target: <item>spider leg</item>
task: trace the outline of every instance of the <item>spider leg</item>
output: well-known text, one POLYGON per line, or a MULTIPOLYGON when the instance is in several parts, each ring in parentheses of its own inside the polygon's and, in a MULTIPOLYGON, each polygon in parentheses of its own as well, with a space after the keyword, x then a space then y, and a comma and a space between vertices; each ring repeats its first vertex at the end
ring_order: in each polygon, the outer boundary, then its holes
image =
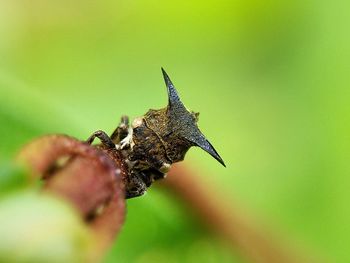
POLYGON ((144 180, 144 176, 135 172, 132 172, 130 176, 128 177, 127 182, 125 185, 126 197, 126 199, 128 199, 140 196, 146 193, 147 188, 147 184, 144 180))
POLYGON ((115 145, 111 138, 103 131, 101 130, 97 130, 99 131, 95 131, 86 141, 88 144, 92 144, 95 138, 99 138, 101 142, 103 145, 108 147, 109 148, 115 148, 115 145))
POLYGON ((120 123, 118 126, 114 131, 111 136, 112 141, 116 144, 119 144, 124 138, 128 136, 129 132, 129 120, 128 116, 125 115, 121 117, 121 119, 120 123))

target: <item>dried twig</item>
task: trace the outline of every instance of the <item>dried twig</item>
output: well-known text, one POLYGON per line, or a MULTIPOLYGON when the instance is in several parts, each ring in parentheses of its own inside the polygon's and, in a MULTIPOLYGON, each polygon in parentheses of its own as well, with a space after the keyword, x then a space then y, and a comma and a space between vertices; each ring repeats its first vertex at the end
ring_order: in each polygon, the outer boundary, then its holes
POLYGON ((19 161, 26 164, 29 168, 33 178, 43 178, 45 183, 43 190, 59 195, 74 205, 80 213, 82 218, 91 229, 95 236, 97 246, 94 252, 95 256, 101 257, 106 249, 111 245, 119 231, 123 223, 125 215, 125 196, 122 178, 126 176, 125 166, 121 158, 114 153, 108 153, 72 138, 67 136, 59 135, 52 135, 50 136, 45 136, 33 141, 22 149, 18 157, 19 161))
POLYGON ((234 250, 242 253, 240 254, 251 262, 266 263, 298 263, 323 262, 312 255, 308 255, 299 249, 294 248, 285 241, 280 240, 268 231, 259 226, 252 218, 248 217, 244 210, 236 204, 228 203, 226 196, 213 186, 205 184, 195 172, 182 165, 175 165, 172 169, 167 178, 161 183, 165 185, 191 209, 206 226, 216 233, 228 240, 234 250))

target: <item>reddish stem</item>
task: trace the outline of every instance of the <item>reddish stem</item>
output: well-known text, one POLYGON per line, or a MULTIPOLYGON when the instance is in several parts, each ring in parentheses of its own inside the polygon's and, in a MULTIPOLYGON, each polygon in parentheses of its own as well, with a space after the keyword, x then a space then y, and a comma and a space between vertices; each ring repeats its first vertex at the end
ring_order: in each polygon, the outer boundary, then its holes
POLYGON ((116 153, 103 151, 70 137, 62 135, 45 136, 31 142, 22 149, 18 156, 18 160, 28 166, 31 172, 32 177, 38 179, 45 179, 44 191, 52 192, 60 196, 69 201, 72 205, 76 207, 82 218, 94 233, 97 240, 98 248, 96 248, 96 253, 102 255, 105 250, 111 245, 119 231, 124 221, 125 213, 125 199, 124 186, 122 180, 126 175, 125 165, 121 157, 116 153), (64 159, 66 161, 62 164, 57 164, 64 159))
POLYGON ((217 189, 211 184, 203 182, 199 174, 185 166, 181 165, 174 165, 168 177, 161 183, 168 187, 175 195, 181 199, 182 203, 186 204, 190 210, 195 213, 202 222, 210 229, 226 239, 234 250, 240 252, 242 256, 251 262, 266 263, 295 263, 324 262, 318 258, 292 246, 281 238, 264 229, 237 204, 229 201, 226 195, 217 189))

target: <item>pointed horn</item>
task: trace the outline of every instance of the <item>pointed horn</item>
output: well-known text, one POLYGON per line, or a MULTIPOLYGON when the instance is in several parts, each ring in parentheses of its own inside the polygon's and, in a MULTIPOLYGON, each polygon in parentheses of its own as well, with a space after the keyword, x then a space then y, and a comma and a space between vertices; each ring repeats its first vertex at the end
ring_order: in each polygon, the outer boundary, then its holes
POLYGON ((187 138, 191 141, 197 146, 199 147, 208 153, 213 157, 220 163, 225 167, 226 167, 225 163, 224 162, 213 146, 211 144, 202 134, 199 134, 193 138, 193 134, 192 134, 191 138, 187 138))
POLYGON ((161 68, 163 74, 164 80, 166 84, 168 93, 169 105, 179 104, 183 105, 175 88, 175 87, 167 74, 163 68, 161 68))
POLYGON ((199 130, 196 124, 193 120, 193 116, 185 107, 181 101, 175 88, 169 77, 163 68, 161 68, 168 92, 169 103, 168 107, 169 107, 170 120, 174 121, 174 126, 179 136, 186 139, 207 152, 225 167, 225 163, 210 143, 199 130))
POLYGON ((211 155, 213 157, 220 163, 225 167, 226 167, 225 163, 224 162, 215 149, 211 144, 210 142, 206 140, 207 141, 203 144, 201 145, 197 145, 211 155))

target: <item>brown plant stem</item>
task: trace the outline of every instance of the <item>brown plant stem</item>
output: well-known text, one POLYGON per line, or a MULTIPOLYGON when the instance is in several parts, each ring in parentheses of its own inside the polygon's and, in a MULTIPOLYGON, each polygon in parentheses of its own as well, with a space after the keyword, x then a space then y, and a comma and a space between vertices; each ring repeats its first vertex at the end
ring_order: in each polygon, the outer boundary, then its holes
POLYGON ((97 246, 94 253, 102 256, 106 249, 111 245, 119 231, 124 221, 125 213, 125 199, 124 186, 122 180, 126 175, 125 165, 120 157, 116 153, 104 151, 96 148, 70 137, 62 135, 50 135, 39 138, 33 141, 24 147, 20 152, 17 159, 28 167, 31 173, 32 179, 44 179, 43 191, 56 194, 66 200, 74 206, 81 215, 81 217, 94 234, 97 246))
POLYGON ((165 185, 168 189, 194 212, 200 220, 210 229, 228 241, 232 248, 236 251, 238 250, 242 256, 250 262, 265 263, 298 263, 323 262, 313 256, 315 255, 309 255, 300 249, 293 248, 290 244, 274 235, 271 232, 264 229, 255 221, 239 206, 235 203, 229 202, 226 196, 212 185, 206 184, 196 172, 183 165, 174 165, 166 179, 161 184, 165 185))

